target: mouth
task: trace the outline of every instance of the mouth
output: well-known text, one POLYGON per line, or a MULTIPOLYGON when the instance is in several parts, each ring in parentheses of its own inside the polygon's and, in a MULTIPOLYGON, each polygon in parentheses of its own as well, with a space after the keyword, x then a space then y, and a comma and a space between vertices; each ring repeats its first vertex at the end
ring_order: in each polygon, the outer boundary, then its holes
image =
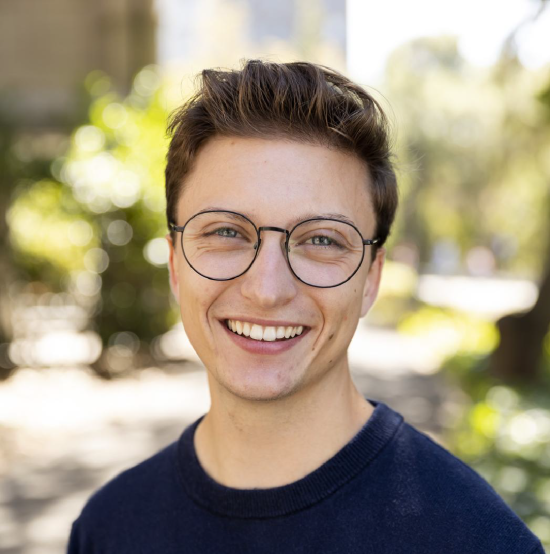
POLYGON ((222 319, 219 323, 231 342, 242 350, 254 355, 281 355, 297 347, 308 334, 311 328, 307 326, 288 321, 282 322, 255 320, 256 322, 228 319, 222 319), (291 325, 283 325, 287 323, 291 325))
POLYGON ((261 325, 256 323, 238 320, 228 319, 222 321, 226 328, 233 333, 252 340, 262 342, 282 342, 289 341, 298 337, 308 330, 308 327, 303 325, 261 325))

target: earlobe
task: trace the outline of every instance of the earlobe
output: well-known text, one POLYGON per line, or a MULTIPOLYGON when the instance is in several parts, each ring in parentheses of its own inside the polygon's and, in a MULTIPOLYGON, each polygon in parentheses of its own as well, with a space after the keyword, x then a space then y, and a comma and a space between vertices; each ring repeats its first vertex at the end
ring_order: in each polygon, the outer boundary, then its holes
POLYGON ((385 248, 380 248, 377 253, 375 259, 372 263, 368 273, 363 292, 362 303, 360 317, 364 317, 368 312, 374 303, 378 293, 386 251, 385 248))
POLYGON ((167 234, 165 237, 168 243, 169 247, 169 261, 168 265, 169 273, 169 282, 172 293, 175 298, 177 303, 179 304, 179 283, 177 269, 177 265, 174 247, 172 242, 171 235, 167 234))

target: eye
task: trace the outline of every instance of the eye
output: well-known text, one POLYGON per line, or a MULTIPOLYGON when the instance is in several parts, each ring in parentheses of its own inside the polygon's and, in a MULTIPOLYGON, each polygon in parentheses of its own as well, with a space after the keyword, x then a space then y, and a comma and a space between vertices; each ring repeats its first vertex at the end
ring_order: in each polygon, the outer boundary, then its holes
POLYGON ((338 242, 329 236, 323 235, 316 235, 307 240, 306 243, 310 242, 313 246, 320 246, 341 248, 343 246, 338 242))
POLYGON ((235 238, 240 234, 235 229, 228 227, 220 227, 211 231, 203 232, 203 237, 214 237, 231 238, 235 238))
POLYGON ((234 229, 226 227, 223 227, 218 229, 213 233, 219 236, 231 238, 235 238, 238 234, 238 232, 234 229))
POLYGON ((316 236, 311 239, 313 245, 323 245, 327 246, 332 244, 333 242, 331 238, 330 237, 322 236, 316 236))

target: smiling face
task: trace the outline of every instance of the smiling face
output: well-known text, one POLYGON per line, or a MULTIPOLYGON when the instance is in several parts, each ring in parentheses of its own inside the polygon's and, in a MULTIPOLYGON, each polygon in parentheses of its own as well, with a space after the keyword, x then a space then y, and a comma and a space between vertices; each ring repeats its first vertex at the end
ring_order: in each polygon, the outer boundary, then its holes
MULTIPOLYGON (((272 400, 287 397, 323 379, 331 371, 348 371, 346 352, 360 317, 366 314, 377 295, 385 251, 380 249, 374 262, 370 264, 371 246, 366 246, 363 264, 350 281, 334 288, 315 288, 300 282, 290 271, 284 253, 284 233, 265 231, 261 235, 262 241, 258 256, 248 271, 236 279, 225 281, 209 281, 192 270, 182 255, 180 233, 174 250, 170 241, 170 276, 172 288, 179 301, 183 324, 190 341, 208 370, 213 404, 218 390, 248 400, 272 400), (228 329, 227 320, 252 323, 273 327, 303 327, 302 334, 287 340, 256 340, 237 335, 228 329)), ((196 213, 214 207, 244 214, 258 226, 273 226, 290 230, 296 222, 315 214, 340 213, 352 220, 364 238, 375 238, 375 218, 368 192, 368 173, 363 163, 354 156, 320 146, 288 141, 225 137, 212 139, 200 150, 179 201, 177 225, 182 225, 196 213)), ((264 337, 272 339, 270 329, 264 337)))

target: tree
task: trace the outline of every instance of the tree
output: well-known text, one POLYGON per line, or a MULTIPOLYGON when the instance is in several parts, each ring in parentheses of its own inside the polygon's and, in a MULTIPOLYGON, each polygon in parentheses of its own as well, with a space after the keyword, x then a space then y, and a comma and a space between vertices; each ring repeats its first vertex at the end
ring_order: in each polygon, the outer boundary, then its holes
MULTIPOLYGON (((491 358, 489 368, 491 374, 507 382, 514 383, 534 383, 540 380, 544 362, 543 355, 544 341, 550 330, 550 239, 547 229, 541 229, 541 242, 547 244, 542 256, 544 264, 540 281, 538 298, 531 310, 525 313, 509 314, 499 319, 497 324, 500 335, 500 341, 491 358)), ((550 178, 547 183, 547 198, 540 208, 550 222, 550 178)), ((546 104, 550 115, 550 83, 547 89, 540 97, 541 101, 546 104)), ((544 124, 548 125, 549 118, 544 124)))
POLYGON ((161 86, 161 77, 156 67, 148 66, 137 74, 132 91, 123 99, 112 90, 108 77, 97 71, 88 78, 87 85, 93 97, 87 122, 74 130, 66 155, 53 162, 51 176, 33 182, 14 199, 8 215, 14 246, 29 267, 36 266, 41 280, 55 289, 69 292, 81 306, 87 308, 93 326, 103 341, 103 353, 94 367, 105 378, 129 370, 149 358, 149 347, 153 338, 165 332, 176 319, 171 309, 167 270, 167 246, 163 237, 166 231, 163 170, 167 145, 165 126, 169 110, 165 87, 161 86), (40 229, 40 233, 28 233, 30 227, 40 229))
MULTIPOLYGON (((538 297, 532 309, 525 313, 508 314, 497 321, 500 337, 500 343, 493 353, 489 366, 490 373, 506 382, 515 383, 534 383, 541 380, 541 373, 544 362, 543 357, 543 347, 545 338, 550 332, 550 239, 547 227, 541 230, 541 241, 546 243, 543 253, 544 264, 542 269, 538 297)), ((517 48, 516 39, 519 29, 537 20, 548 6, 548 0, 540 0, 538 10, 534 16, 524 21, 512 32, 503 45, 500 64, 503 80, 514 78, 513 74, 509 75, 509 68, 517 64, 517 48)), ((539 96, 539 100, 547 108, 547 117, 540 119, 542 128, 548 129, 550 121, 550 81, 547 87, 539 96)), ((539 208, 546 217, 546 221, 550 221, 550 175, 546 182, 546 197, 539 208)))

